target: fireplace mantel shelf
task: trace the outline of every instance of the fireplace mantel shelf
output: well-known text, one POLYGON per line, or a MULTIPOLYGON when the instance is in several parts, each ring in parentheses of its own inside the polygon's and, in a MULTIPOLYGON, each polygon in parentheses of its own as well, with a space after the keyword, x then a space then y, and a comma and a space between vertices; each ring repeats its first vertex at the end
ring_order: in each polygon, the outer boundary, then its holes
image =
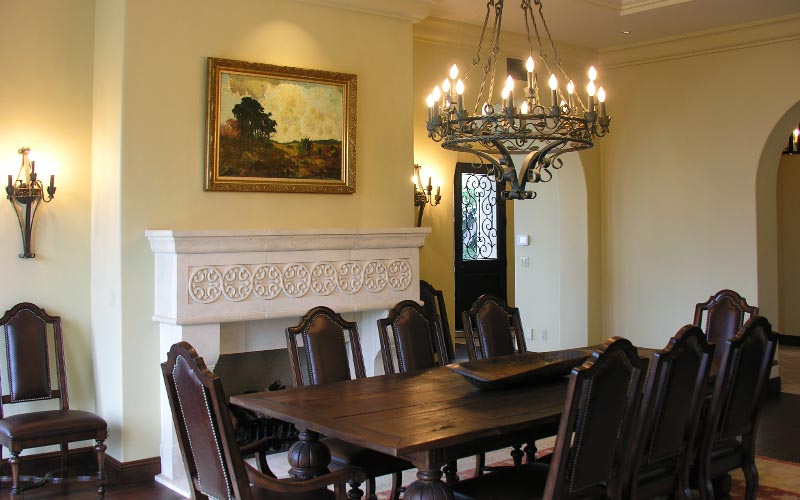
POLYGON ((196 254, 250 252, 262 252, 326 250, 378 249, 403 247, 410 248, 421 248, 426 236, 431 232, 431 228, 379 228, 375 229, 359 228, 353 229, 335 228, 333 229, 306 229, 298 230, 276 229, 222 230, 147 230, 145 233, 149 240, 153 253, 178 254, 196 254))

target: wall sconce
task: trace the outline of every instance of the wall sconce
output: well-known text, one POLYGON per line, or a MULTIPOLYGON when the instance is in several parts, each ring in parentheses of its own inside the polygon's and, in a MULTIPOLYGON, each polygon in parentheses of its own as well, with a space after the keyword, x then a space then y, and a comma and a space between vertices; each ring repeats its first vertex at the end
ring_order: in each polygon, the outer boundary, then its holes
POLYGON ((54 175, 50 175, 50 182, 46 190, 47 196, 45 196, 45 190, 42 183, 37 179, 38 175, 35 171, 35 162, 29 160, 30 148, 22 147, 17 152, 22 155, 22 162, 15 182, 12 182, 12 175, 8 175, 8 184, 6 188, 7 198, 14 208, 18 219, 23 241, 23 253, 18 256, 22 258, 32 258, 36 256, 31 251, 31 237, 34 218, 41 202, 49 203, 53 198, 56 188, 54 184, 54 175))
POLYGON ((786 146, 781 154, 788 155, 800 154, 800 124, 791 134, 788 141, 786 146))
POLYGON ((423 187, 420 174, 421 166, 416 164, 414 166, 414 173, 412 180, 414 187, 414 204, 418 209, 417 227, 421 226, 422 219, 425 206, 429 205, 433 207, 438 205, 441 200, 441 186, 437 184, 435 197, 433 193, 432 177, 428 177, 428 181, 427 186, 423 187))

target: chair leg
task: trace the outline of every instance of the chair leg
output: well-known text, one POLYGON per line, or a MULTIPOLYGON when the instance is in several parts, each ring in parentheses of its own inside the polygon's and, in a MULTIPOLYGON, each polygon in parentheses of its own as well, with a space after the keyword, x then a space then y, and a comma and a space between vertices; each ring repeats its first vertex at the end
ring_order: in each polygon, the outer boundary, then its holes
POLYGON ((537 447, 535 441, 531 441, 526 444, 524 451, 526 458, 526 463, 534 463, 536 460, 537 447))
POLYGON ((402 487, 402 473, 396 472, 391 474, 392 478, 390 496, 390 500, 399 500, 400 496, 400 492, 402 487))
POLYGON ((98 498, 104 499, 106 478, 105 471, 105 454, 107 447, 104 443, 104 440, 98 439, 94 448, 96 453, 97 463, 97 479, 99 483, 97 488, 98 498))
POLYGON ((524 455, 523 451, 521 450, 522 446, 521 444, 514 444, 511 452, 510 453, 514 463, 514 467, 520 467, 522 464, 522 459, 524 455))
POLYGON ((716 499, 729 500, 730 496, 729 494, 731 490, 732 486, 732 480, 730 474, 726 473, 714 478, 711 481, 713 489, 713 496, 712 498, 716 499))
POLYGON ((447 463, 443 469, 447 484, 454 485, 460 481, 457 470, 457 461, 452 461, 447 463))
POLYGON ((758 471, 754 460, 749 460, 742 466, 746 482, 745 500, 755 500, 758 487, 759 479, 758 471))
POLYGON ((697 488, 700 494, 701 500, 714 500, 714 486, 706 468, 699 464, 698 465, 696 473, 697 488))
POLYGON ((68 469, 69 465, 69 454, 68 443, 60 443, 60 452, 61 468, 68 469))
POLYGON ((12 481, 11 496, 16 495, 19 491, 19 466, 20 460, 18 452, 11 452, 11 455, 8 461, 11 468, 12 481))
POLYGON ((376 489, 376 481, 374 477, 370 477, 367 479, 366 490, 366 498, 369 500, 377 500, 376 489))
POLYGON ((483 475, 485 467, 485 454, 479 453, 476 457, 475 477, 483 475))

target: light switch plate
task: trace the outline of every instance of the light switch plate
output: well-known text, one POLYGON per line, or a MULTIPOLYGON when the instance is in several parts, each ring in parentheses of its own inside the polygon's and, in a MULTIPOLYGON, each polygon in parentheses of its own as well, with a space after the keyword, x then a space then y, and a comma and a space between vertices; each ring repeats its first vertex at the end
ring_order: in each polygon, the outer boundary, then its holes
POLYGON ((523 257, 520 257, 520 263, 521 267, 529 267, 529 257, 525 256, 521 256, 523 257))
POLYGON ((517 235, 517 245, 520 246, 528 246, 530 243, 530 239, 529 235, 517 235))

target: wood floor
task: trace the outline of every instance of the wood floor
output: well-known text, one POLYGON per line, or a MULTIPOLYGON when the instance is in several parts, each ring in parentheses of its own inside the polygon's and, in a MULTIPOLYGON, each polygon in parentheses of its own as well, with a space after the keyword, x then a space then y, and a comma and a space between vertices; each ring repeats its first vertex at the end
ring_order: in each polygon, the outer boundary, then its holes
MULTIPOLYGON (((787 461, 800 462, 800 421, 797 417, 800 413, 800 395, 783 393, 768 399, 764 407, 757 437, 756 454, 787 461)), ((107 500, 176 500, 184 498, 151 480, 146 483, 117 486, 109 486, 106 495, 107 500)), ((42 488, 25 492, 24 496, 17 496, 14 500, 93 500, 97 498, 93 485, 86 483, 74 483, 69 485, 47 485, 42 488)), ((0 499, 9 498, 8 484, 1 484, 0 499)))

